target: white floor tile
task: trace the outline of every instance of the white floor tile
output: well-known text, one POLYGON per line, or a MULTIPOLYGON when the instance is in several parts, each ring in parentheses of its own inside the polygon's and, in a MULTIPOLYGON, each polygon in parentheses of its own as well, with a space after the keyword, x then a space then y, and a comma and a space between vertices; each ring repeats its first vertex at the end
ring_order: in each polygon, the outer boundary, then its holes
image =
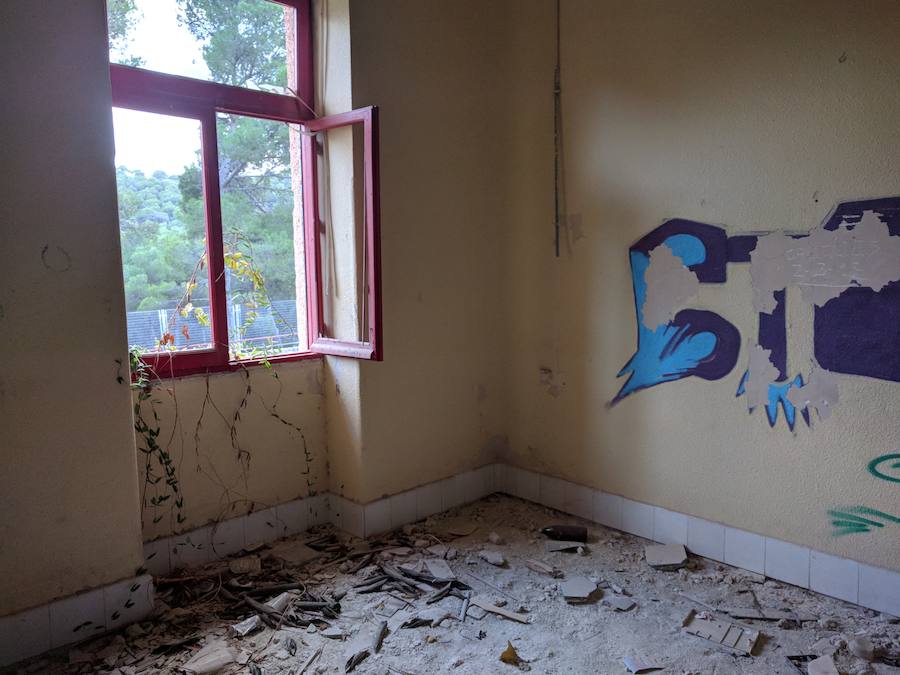
POLYGON ((725 526, 721 524, 694 517, 688 516, 688 540, 687 544, 689 552, 720 562, 724 561, 725 535, 725 526))
POLYGON ((278 519, 275 506, 269 508, 261 509, 247 515, 245 521, 245 541, 247 546, 259 543, 267 543, 285 537, 286 527, 278 519))
POLYGON ((204 564, 212 560, 211 541, 211 528, 206 526, 181 535, 174 536, 169 538, 170 548, 171 569, 186 569, 204 564))
POLYGON ((145 561, 143 567, 151 574, 155 576, 166 576, 171 572, 170 555, 171 542, 169 537, 164 537, 154 541, 145 543, 143 547, 145 561))
POLYGON ((658 542, 665 544, 681 544, 686 546, 688 543, 688 520, 687 515, 659 507, 654 507, 654 532, 653 539, 658 542))
POLYGON ((592 497, 592 491, 590 488, 566 481, 562 481, 563 485, 563 512, 571 514, 588 520, 592 519, 593 512, 592 497))
POLYGON ((310 503, 308 499, 299 499, 276 506, 276 513, 279 520, 283 523, 286 535, 293 535, 305 532, 308 528, 310 503))
POLYGON ((859 564, 855 561, 827 554, 813 550, 810 554, 810 589, 814 591, 855 603, 858 603, 859 579, 859 564))
POLYGON ((367 537, 387 532, 391 530, 391 523, 390 502, 390 498, 383 498, 365 505, 364 510, 365 536, 367 537))
POLYGON ((113 630, 119 627, 141 620, 150 614, 153 608, 153 586, 152 579, 148 574, 139 577, 109 585, 103 588, 104 605, 107 630, 113 630))
POLYGON ((50 611, 47 605, 10 615, 0 617, 0 667, 4 666, 41 653, 51 648, 50 625, 50 611))
POLYGON ((623 498, 622 501, 622 530, 641 537, 652 540, 653 536, 653 507, 647 504, 623 498))
POLYGON ((725 533, 724 563, 762 574, 765 573, 765 538, 759 535, 726 526, 725 533))
POLYGON ((900 573, 860 563, 859 568, 859 602, 863 605, 900 618, 900 573))
POLYGON ((510 467, 503 463, 498 462, 493 465, 493 488, 495 491, 507 494, 512 494, 509 478, 510 471, 510 467))
POLYGON ((94 589, 89 591, 53 602, 50 606, 50 639, 52 648, 83 640, 92 636, 102 634, 106 630, 103 589, 94 589))
POLYGON ((416 494, 416 490, 409 490, 390 497, 390 518, 391 528, 395 529, 407 524, 417 521, 416 494))
POLYGON ((565 481, 555 477, 540 475, 539 480, 540 492, 539 503, 543 505, 560 511, 564 510, 565 481))
POLYGON ((593 507, 593 520, 607 527, 620 530, 622 529, 622 497, 595 490, 592 495, 593 507))
POLYGON ((440 512, 442 509, 442 499, 441 486, 436 482, 416 488, 416 515, 418 520, 440 512))
POLYGON ((810 552, 808 548, 771 538, 766 538, 765 563, 765 575, 804 588, 809 588, 810 552))
POLYGON ((534 472, 523 469, 517 469, 516 478, 517 484, 517 488, 519 492, 518 496, 522 499, 535 503, 541 503, 540 488, 540 475, 534 472))
POLYGON ((455 477, 451 477, 443 480, 437 481, 441 496, 441 510, 445 511, 456 507, 462 504, 463 497, 461 488, 462 486, 461 482, 457 481, 455 477))
POLYGON ((245 537, 246 518, 242 516, 215 523, 211 528, 211 560, 219 559, 236 553, 243 549, 246 544, 245 537))

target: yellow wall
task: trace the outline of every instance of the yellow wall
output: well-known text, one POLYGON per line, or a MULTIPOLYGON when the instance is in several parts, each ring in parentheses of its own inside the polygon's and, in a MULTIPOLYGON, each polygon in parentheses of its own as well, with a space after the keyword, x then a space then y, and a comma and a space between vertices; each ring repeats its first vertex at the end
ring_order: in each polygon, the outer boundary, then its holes
MULTIPOLYGON (((619 387, 615 374, 633 353, 636 332, 627 247, 670 216, 726 224, 730 231, 814 227, 836 201, 900 193, 897 167, 900 58, 893 47, 900 13, 893 3, 757 3, 750 7, 714 2, 563 2, 564 231, 561 258, 553 258, 552 130, 553 2, 534 0, 423 2, 419 0, 329 0, 321 99, 325 113, 377 103, 381 109, 385 362, 359 363, 336 358, 278 366, 282 415, 306 430, 316 484, 364 503, 498 458, 648 502, 897 569, 897 529, 833 540, 824 511, 834 506, 864 504, 900 515, 896 491, 866 475, 863 465, 874 456, 897 450, 900 385, 841 375, 841 401, 830 420, 789 433, 781 422, 775 430, 734 395, 746 353, 731 374, 715 383, 691 379, 640 392, 610 410, 606 405, 619 387)), ((128 387, 116 381, 126 339, 116 218, 103 2, 55 3, 52 12, 18 0, 0 4, 0 62, 10 95, 0 107, 4 132, 0 316, 7 342, 0 367, 4 467, 0 481, 0 615, 130 575, 140 563, 139 491, 128 387)), ((307 494, 304 459, 298 438, 266 410, 278 387, 270 372, 256 368, 237 436, 252 454, 246 484, 222 418, 205 413, 197 472, 193 432, 207 386, 202 376, 177 381, 180 423, 172 440, 185 496, 185 523, 163 519, 143 532, 147 539, 307 494)), ((728 286, 703 288, 698 305, 721 312, 747 337, 756 335, 747 270, 730 270, 728 286)), ((242 398, 242 374, 211 375, 210 395, 227 417, 242 398)), ((794 312, 791 327, 791 371, 810 342, 808 322, 794 312)), ((157 392, 164 430, 175 426, 166 384, 157 392)))
POLYGON ((89 2, 41 3, 15 0, 0 3, 0 78, 5 92, 0 110, 0 159, 0 327, 5 343, 0 353, 0 514, 0 615, 133 575, 142 560, 136 472, 127 371, 116 362, 126 359, 124 301, 118 234, 104 3, 100 0, 89 2))
MULTIPOLYGON (((152 496, 170 494, 162 480, 155 487, 144 483, 146 455, 138 451, 139 486, 144 497, 143 532, 145 541, 190 529, 328 490, 325 450, 325 430, 321 359, 275 365, 271 369, 252 367, 245 371, 165 380, 153 388, 153 405, 160 417, 160 444, 166 447, 176 465, 180 491, 184 498, 181 523, 172 497, 155 509, 150 503, 152 496), (236 448, 230 433, 234 427, 236 448), (241 413, 235 423, 234 411, 241 413)), ((152 417, 150 402, 141 405, 146 420, 152 417)), ((154 457, 151 474, 159 477, 163 473, 154 457)))
POLYGON ((505 392, 503 386, 505 311, 501 290, 505 248, 510 234, 507 208, 514 201, 506 181, 508 140, 501 118, 506 115, 508 43, 505 24, 515 2, 422 2, 418 0, 351 1, 353 107, 378 104, 381 117, 381 198, 384 316, 384 363, 360 365, 362 451, 347 459, 364 480, 345 485, 345 495, 364 502, 454 474, 492 460, 496 447, 504 445, 505 392))
MULTIPOLYGON (((783 419, 771 430, 761 409, 749 415, 745 399, 734 396, 747 361, 746 343, 731 374, 715 382, 691 378, 638 392, 611 409, 606 407, 622 383, 615 375, 634 352, 637 337, 627 247, 670 217, 725 225, 729 232, 814 228, 839 201, 900 194, 900 88, 900 60, 895 43, 900 11, 896 3, 770 2, 747 4, 709 1, 653 2, 563 1, 562 41, 566 208, 576 225, 564 230, 563 256, 556 261, 549 241, 553 197, 546 191, 529 218, 520 207, 508 231, 517 242, 509 249, 513 281, 507 287, 516 310, 510 326, 515 355, 508 390, 513 411, 509 427, 515 463, 636 499, 876 564, 900 570, 898 525, 835 540, 826 509, 861 504, 900 516, 900 497, 895 484, 873 479, 864 469, 871 458, 898 451, 900 384, 839 374, 840 400, 830 419, 788 431, 783 419), (550 368, 555 389, 541 376, 540 368, 550 368)), ((729 265, 727 285, 705 285, 693 306, 715 310, 737 326, 744 341, 757 337, 748 266, 729 265)), ((789 293, 789 371, 808 375, 812 336, 809 320, 789 293)), ((522 176, 520 194, 527 195, 548 181, 552 147, 539 140, 528 156, 537 173, 522 176)), ((543 91, 553 53, 543 39, 544 63, 534 74, 539 86, 524 84, 516 110, 543 91)), ((542 103, 539 114, 547 128, 552 110, 542 103)), ((546 12, 546 32, 552 31, 552 14, 546 12)))

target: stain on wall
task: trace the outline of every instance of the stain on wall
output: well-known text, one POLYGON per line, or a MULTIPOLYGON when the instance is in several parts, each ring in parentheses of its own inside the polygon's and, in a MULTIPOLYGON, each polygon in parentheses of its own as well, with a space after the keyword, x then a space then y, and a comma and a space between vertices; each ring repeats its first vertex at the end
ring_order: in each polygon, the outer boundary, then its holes
POLYGON ((900 197, 840 203, 818 228, 799 234, 780 230, 763 233, 729 236, 722 227, 679 219, 668 220, 633 245, 629 251, 637 323, 638 349, 617 376, 627 378, 611 405, 644 388, 693 376, 713 381, 727 376, 736 365, 741 341, 739 330, 725 317, 710 311, 685 306, 695 297, 700 284, 727 284, 727 264, 749 264, 758 328, 756 339, 749 342, 747 365, 735 393, 745 397, 750 412, 762 406, 772 428, 782 413, 790 430, 794 428, 798 412, 808 426, 812 409, 825 421, 840 397, 836 372, 900 382, 900 353, 895 349, 900 340, 900 197), (806 374, 788 372, 786 288, 800 288, 800 300, 814 310, 814 360, 806 374))

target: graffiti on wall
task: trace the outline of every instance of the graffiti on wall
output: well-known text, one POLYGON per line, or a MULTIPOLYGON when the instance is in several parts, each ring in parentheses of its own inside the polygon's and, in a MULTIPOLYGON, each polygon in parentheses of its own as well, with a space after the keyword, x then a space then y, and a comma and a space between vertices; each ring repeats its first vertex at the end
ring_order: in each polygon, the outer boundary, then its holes
POLYGON ((726 284, 730 265, 749 265, 758 329, 747 351, 747 364, 737 385, 736 396, 745 398, 749 411, 763 407, 770 426, 774 427, 781 413, 792 430, 799 415, 809 425, 811 411, 826 420, 839 396, 836 374, 850 374, 900 382, 900 265, 900 197, 840 203, 818 228, 799 234, 780 231, 729 236, 724 228, 682 219, 668 220, 631 246, 629 253, 637 323, 637 350, 616 376, 626 378, 610 406, 643 389, 691 377, 717 381, 732 372, 738 361, 742 338, 737 328, 721 314, 691 306, 703 284, 726 284), (813 308, 813 362, 808 373, 788 373, 788 337, 786 289, 798 288, 800 301, 813 308))
MULTIPOLYGON (((886 525, 895 524, 900 524, 900 517, 866 506, 857 505, 838 509, 832 509, 827 512, 833 528, 832 536, 837 537, 874 531, 874 528, 882 528, 886 525)), ((873 477, 889 482, 900 483, 900 453, 890 453, 873 459, 867 466, 867 470, 873 477)))

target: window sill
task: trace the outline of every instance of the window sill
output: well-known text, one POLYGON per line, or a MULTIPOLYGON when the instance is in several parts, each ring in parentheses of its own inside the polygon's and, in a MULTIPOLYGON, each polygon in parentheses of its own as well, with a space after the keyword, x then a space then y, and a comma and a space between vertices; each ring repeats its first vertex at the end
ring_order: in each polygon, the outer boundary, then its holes
POLYGON ((273 366, 285 363, 319 359, 323 359, 323 354, 312 352, 297 353, 275 356, 268 359, 249 359, 237 361, 231 361, 223 365, 207 366, 159 368, 149 358, 148 360, 157 374, 158 380, 210 374, 236 372, 248 368, 254 368, 260 366, 267 362, 273 366))

